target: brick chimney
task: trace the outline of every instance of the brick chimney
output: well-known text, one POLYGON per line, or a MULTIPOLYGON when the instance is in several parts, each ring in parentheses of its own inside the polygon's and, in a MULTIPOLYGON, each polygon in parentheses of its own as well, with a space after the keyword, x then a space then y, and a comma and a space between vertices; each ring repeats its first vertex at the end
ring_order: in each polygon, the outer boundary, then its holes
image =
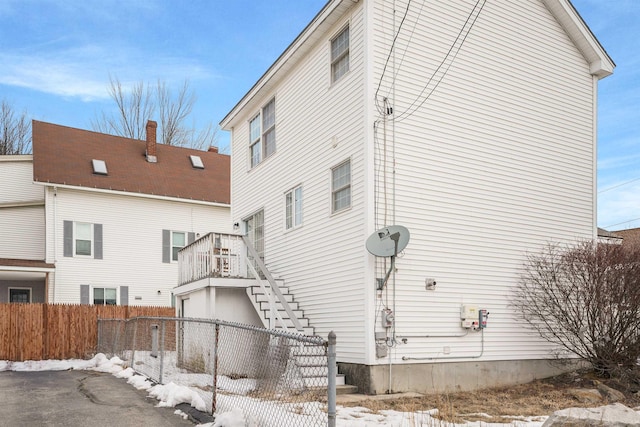
POLYGON ((151 163, 156 163, 157 161, 156 131, 157 127, 157 122, 150 120, 148 120, 146 127, 146 160, 151 163))
POLYGON ((208 150, 208 152, 218 153, 218 147, 216 146, 210 146, 208 150))

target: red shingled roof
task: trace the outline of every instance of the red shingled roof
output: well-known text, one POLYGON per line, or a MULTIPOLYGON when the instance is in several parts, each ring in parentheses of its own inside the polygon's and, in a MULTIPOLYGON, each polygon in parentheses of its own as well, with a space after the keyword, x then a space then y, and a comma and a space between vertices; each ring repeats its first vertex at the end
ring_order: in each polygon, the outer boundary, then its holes
POLYGON ((179 147, 157 144, 157 163, 148 163, 145 156, 146 142, 36 121, 32 122, 32 136, 34 175, 34 181, 41 182, 146 194, 229 204, 230 200, 230 157, 226 155, 179 147), (106 176, 93 173, 92 159, 105 161, 108 172, 106 176), (199 169, 192 167, 189 155, 198 155, 202 160, 205 169, 199 169))

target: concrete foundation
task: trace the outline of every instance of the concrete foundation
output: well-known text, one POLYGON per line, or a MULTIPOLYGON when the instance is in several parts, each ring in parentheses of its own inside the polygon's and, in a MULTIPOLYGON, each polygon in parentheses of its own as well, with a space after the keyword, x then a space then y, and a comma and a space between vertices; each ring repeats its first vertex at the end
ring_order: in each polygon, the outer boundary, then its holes
MULTIPOLYGON (((571 361, 561 364, 557 361, 541 360, 505 360, 505 361, 429 363, 396 364, 391 366, 391 393, 408 392, 416 392, 425 394, 447 392, 466 391, 525 383, 538 379, 554 376, 580 367, 579 361, 571 361)), ((364 365, 348 363, 338 363, 338 372, 346 375, 346 383, 357 386, 359 393, 374 395, 389 393, 389 365, 364 365)))

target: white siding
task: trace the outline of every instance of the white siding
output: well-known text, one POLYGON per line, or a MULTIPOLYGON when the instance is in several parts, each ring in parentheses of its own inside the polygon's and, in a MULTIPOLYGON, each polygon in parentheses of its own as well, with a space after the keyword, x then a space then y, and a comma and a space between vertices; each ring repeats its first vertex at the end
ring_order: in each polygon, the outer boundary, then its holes
POLYGON ((44 236, 45 232, 44 219, 44 206, 36 206, 32 207, 26 207, 0 208, 0 258, 21 259, 40 260, 44 260, 45 247, 44 236))
POLYGON ((58 188, 56 197, 50 197, 50 208, 47 213, 52 232, 49 256, 56 259, 55 283, 50 285, 50 300, 55 302, 80 303, 80 285, 87 284, 93 287, 118 287, 118 303, 120 303, 119 286, 129 286, 129 305, 170 305, 171 290, 177 285, 178 262, 162 263, 162 229, 195 233, 203 235, 211 231, 230 232, 229 208, 95 192, 58 188), (102 224, 103 230, 103 259, 63 256, 63 224, 64 220, 102 224))
POLYGON ((243 111, 241 121, 234 129, 232 140, 232 218, 237 222, 263 207, 265 215, 265 255, 267 266, 274 275, 284 280, 319 335, 325 336, 333 329, 340 338, 338 345, 342 361, 363 362, 365 319, 363 315, 366 302, 363 278, 365 274, 365 258, 361 250, 367 233, 362 215, 365 206, 364 121, 364 51, 362 6, 356 5, 351 14, 338 22, 329 33, 321 37, 314 48, 280 84, 275 92, 264 94, 264 103, 276 95, 276 153, 250 171, 248 122, 258 111, 243 111), (331 215, 331 167, 351 158, 352 190, 352 209, 331 215), (338 33, 348 21, 350 26, 350 72, 333 85, 330 84, 330 39, 338 33), (285 192, 298 185, 303 186, 303 226, 285 232, 285 192))
MULTIPOLYGON (((403 357, 442 357, 445 346, 451 348, 447 357, 473 357, 481 352, 480 336, 476 332, 462 338, 424 338, 428 335, 452 335, 460 333, 460 304, 469 303, 490 310, 489 327, 486 331, 483 360, 544 358, 550 349, 516 322, 507 304, 526 251, 537 251, 546 241, 573 241, 594 236, 593 84, 588 65, 543 4, 537 1, 517 2, 500 0, 488 1, 447 74, 428 100, 417 99, 418 108, 410 117, 387 126, 388 152, 396 150, 396 192, 389 183, 387 197, 391 212, 395 200, 396 223, 409 227, 412 239, 403 257, 398 260, 396 315, 398 335, 412 336, 393 353, 398 362, 403 357), (425 278, 436 278, 436 291, 425 291, 425 278)), ((419 7, 414 4, 396 44, 398 69, 388 70, 380 93, 391 93, 389 75, 395 75, 394 115, 401 116, 411 105, 445 56, 476 1, 425 3, 418 26, 413 26, 419 7)), ((388 51, 392 17, 389 3, 376 2, 376 27, 386 29, 376 33, 375 71, 373 85, 377 86, 388 51)), ((396 9, 405 12, 406 1, 399 1, 396 9)), ((379 206, 384 207, 384 192, 378 195, 379 206)))
POLYGON ((337 332, 339 362, 389 364, 389 358, 375 359, 373 341, 382 302, 396 311, 397 335, 405 337, 390 351, 393 363, 403 363, 402 358, 448 358, 494 360, 541 358, 549 355, 550 348, 516 322, 507 304, 526 251, 536 251, 548 240, 567 242, 594 237, 594 85, 588 64, 541 2, 488 1, 452 64, 442 63, 477 1, 413 3, 392 54, 390 48, 408 1, 392 3, 380 0, 359 2, 322 37, 312 36, 317 46, 282 77, 268 82, 253 105, 262 105, 275 96, 277 153, 250 170, 248 122, 259 110, 246 108, 233 121, 232 148, 232 218, 237 222, 260 209, 265 209, 265 260, 272 273, 284 280, 320 336, 332 329, 337 332), (412 241, 397 262, 395 302, 391 287, 377 296, 373 279, 373 261, 363 248, 366 237, 378 227, 395 223, 410 228, 412 241), (349 19, 351 31, 351 72, 331 88, 329 81, 329 41, 349 19), (352 164, 352 209, 333 216, 330 212, 330 168, 349 158, 352 164), (462 338, 460 307, 463 302, 490 310, 489 327, 484 335, 473 332, 462 338), (284 229, 284 193, 298 185, 303 185, 303 227, 288 231, 284 229), (372 97, 388 97, 396 118, 411 111, 404 119, 384 124, 372 97), (425 278, 436 279, 436 291, 425 291, 425 278))
POLYGON ((38 201, 44 203, 44 192, 42 186, 33 184, 33 167, 32 156, 0 156, 0 205, 5 203, 34 202, 38 201))
POLYGON ((31 156, 0 156, 0 258, 43 260, 45 251, 45 242, 44 191, 41 185, 32 184, 33 166, 31 156))

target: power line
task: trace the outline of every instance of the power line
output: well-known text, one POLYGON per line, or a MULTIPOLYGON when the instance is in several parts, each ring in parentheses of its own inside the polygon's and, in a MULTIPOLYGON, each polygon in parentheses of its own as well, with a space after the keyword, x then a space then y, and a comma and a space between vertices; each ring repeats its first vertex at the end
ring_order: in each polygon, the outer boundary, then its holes
MULTIPOLYGON (((399 35, 408 13, 411 4, 411 0, 409 0, 403 17, 401 21, 398 29, 393 39, 389 52, 385 61, 385 64, 380 78, 379 83, 374 96, 375 101, 378 112, 382 114, 386 114, 387 112, 381 111, 380 107, 378 103, 378 95, 389 61, 394 50, 397 39, 399 35)), ((394 12, 395 15, 395 9, 394 12)))
POLYGON ((640 216, 639 218, 628 220, 614 224, 609 225, 604 227, 606 229, 619 225, 631 222, 640 220, 640 216))
POLYGON ((640 180, 640 178, 636 178, 616 185, 600 191, 598 191, 598 194, 614 189, 631 183, 640 180))

